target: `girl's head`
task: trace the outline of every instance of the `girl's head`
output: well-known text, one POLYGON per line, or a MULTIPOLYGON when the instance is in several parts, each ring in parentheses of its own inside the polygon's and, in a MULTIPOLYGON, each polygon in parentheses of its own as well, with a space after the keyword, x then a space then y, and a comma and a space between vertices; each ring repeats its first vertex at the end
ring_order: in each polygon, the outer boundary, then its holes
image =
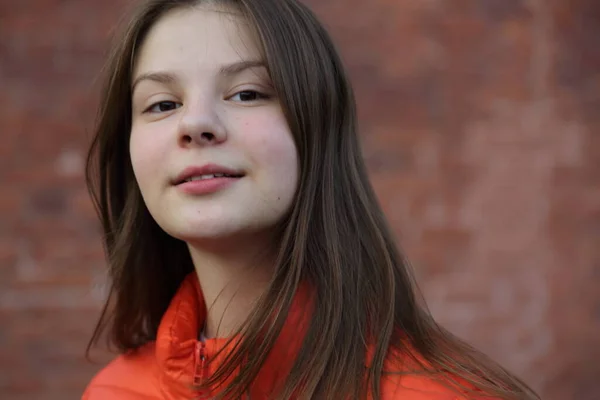
POLYGON ((295 142, 279 102, 277 88, 272 84, 267 63, 258 38, 239 11, 229 5, 201 4, 173 9, 162 16, 139 42, 132 72, 130 151, 132 168, 145 205, 158 225, 173 237, 192 243, 218 242, 229 251, 248 251, 241 244, 245 235, 251 237, 251 247, 273 243, 274 235, 266 234, 263 243, 256 242, 261 233, 270 233, 291 207, 298 181, 298 160, 295 142), (200 180, 210 174, 229 174, 219 180, 200 180), (232 248, 230 240, 233 235, 237 246, 232 248))
POLYGON ((329 191, 331 195, 335 183, 353 172, 341 169, 344 159, 356 162, 359 151, 354 130, 354 104, 339 61, 324 32, 307 10, 295 2, 267 1, 149 1, 141 8, 116 46, 108 67, 111 78, 106 89, 94 148, 113 214, 107 221, 115 238, 121 230, 113 225, 118 221, 152 218, 169 236, 188 242, 203 242, 250 234, 270 244, 295 212, 298 219, 307 219, 307 215, 300 216, 302 205, 329 191), (215 187, 187 180, 212 173, 225 173, 236 176, 215 187), (207 190, 214 193, 203 197, 196 194, 207 190))
POLYGON ((111 292, 93 340, 109 325, 112 342, 122 350, 133 349, 153 339, 162 316, 183 278, 194 269, 187 245, 212 246, 226 243, 261 245, 274 254, 274 273, 268 289, 241 330, 243 339, 238 349, 206 384, 216 383, 239 368, 239 373, 226 393, 236 397, 251 383, 278 335, 299 282, 308 281, 314 291, 314 309, 300 355, 280 396, 285 399, 293 392, 316 398, 343 398, 363 392, 371 384, 375 394, 390 347, 395 355, 418 355, 426 371, 455 373, 478 387, 501 394, 521 389, 499 369, 473 357, 466 347, 439 328, 418 305, 408 267, 396 247, 367 178, 358 142, 354 99, 339 58, 327 33, 309 10, 294 0, 148 0, 139 8, 116 43, 108 62, 97 130, 88 159, 87 179, 102 221, 111 277, 111 292), (195 180, 211 174, 228 175, 212 184, 195 180), (364 375, 368 348, 370 369, 364 375), (240 367, 234 360, 241 358, 249 361, 240 367))

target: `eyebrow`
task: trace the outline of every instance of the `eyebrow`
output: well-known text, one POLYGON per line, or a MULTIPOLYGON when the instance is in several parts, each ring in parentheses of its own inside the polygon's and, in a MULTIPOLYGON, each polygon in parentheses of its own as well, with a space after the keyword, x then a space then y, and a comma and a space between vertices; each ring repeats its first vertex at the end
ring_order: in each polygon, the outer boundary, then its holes
POLYGON ((141 82, 146 80, 155 82, 163 84, 170 84, 176 81, 176 79, 174 75, 170 73, 164 72, 148 72, 150 73, 145 73, 138 76, 134 81, 131 87, 131 91, 133 92, 136 86, 141 82))
POLYGON ((220 74, 224 75, 229 76, 235 75, 247 69, 258 68, 267 68, 264 62, 260 60, 246 60, 224 66, 220 68, 220 74))
MULTIPOLYGON (((240 73, 248 69, 257 68, 266 68, 266 64, 262 61, 258 60, 246 60, 222 66, 219 70, 220 74, 230 77, 240 73)), ((142 81, 147 80, 163 84, 171 84, 176 81, 176 77, 172 73, 166 72, 147 72, 139 75, 134 81, 131 87, 131 91, 133 92, 136 86, 142 81)))

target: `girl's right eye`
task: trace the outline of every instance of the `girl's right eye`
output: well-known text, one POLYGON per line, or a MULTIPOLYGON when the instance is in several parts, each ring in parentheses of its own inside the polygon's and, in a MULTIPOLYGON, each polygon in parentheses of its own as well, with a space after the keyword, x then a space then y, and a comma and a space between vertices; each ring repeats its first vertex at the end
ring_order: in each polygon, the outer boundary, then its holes
POLYGON ((183 104, 172 101, 162 101, 155 103, 149 107, 143 112, 146 113, 158 113, 170 111, 174 110, 182 106, 182 105, 183 104))

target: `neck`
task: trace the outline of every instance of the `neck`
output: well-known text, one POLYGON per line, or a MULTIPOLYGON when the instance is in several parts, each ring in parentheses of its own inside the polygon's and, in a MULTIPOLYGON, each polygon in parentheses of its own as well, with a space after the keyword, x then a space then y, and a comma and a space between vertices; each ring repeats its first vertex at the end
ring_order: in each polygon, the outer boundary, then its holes
POLYGON ((261 245, 255 240, 241 240, 237 238, 227 243, 221 241, 217 244, 188 244, 189 251, 201 286, 207 310, 207 315, 203 333, 206 338, 223 337, 232 336, 246 320, 258 299, 267 287, 273 274, 274 258, 266 245, 261 245))

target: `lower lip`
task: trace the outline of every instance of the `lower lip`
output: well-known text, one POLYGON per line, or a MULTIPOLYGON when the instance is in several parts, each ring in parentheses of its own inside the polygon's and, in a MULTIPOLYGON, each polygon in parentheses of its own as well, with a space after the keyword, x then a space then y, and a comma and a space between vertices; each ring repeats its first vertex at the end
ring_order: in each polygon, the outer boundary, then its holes
POLYGON ((182 183, 177 185, 180 190, 187 194, 197 195, 201 195, 214 193, 224 189, 241 178, 223 177, 217 177, 219 178, 214 178, 199 180, 195 180, 182 183))

